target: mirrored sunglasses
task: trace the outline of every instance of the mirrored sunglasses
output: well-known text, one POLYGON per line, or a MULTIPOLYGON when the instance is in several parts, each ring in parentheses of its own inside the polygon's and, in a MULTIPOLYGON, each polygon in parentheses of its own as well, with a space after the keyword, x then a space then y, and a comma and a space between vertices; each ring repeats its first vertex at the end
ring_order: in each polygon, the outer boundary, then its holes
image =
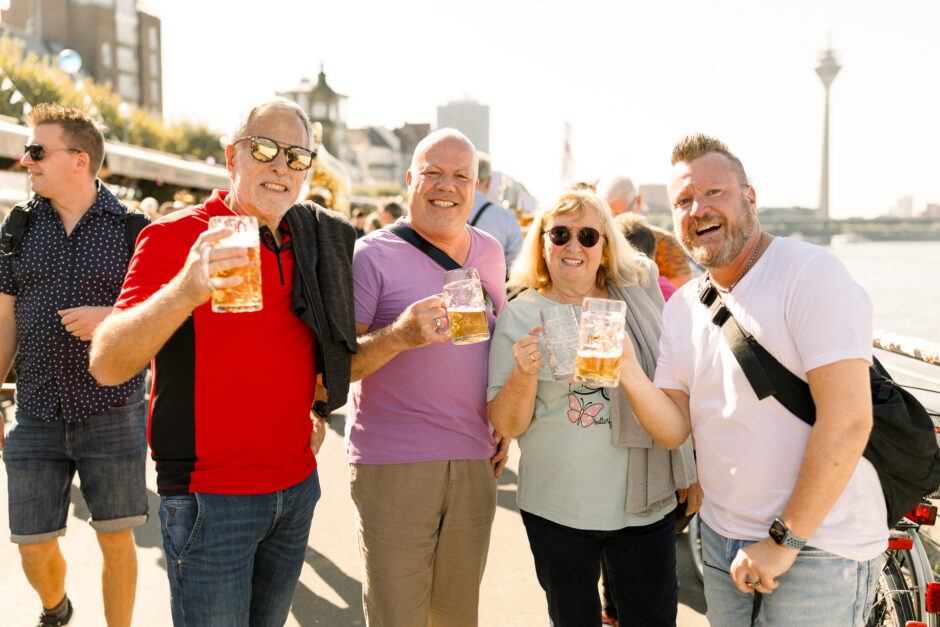
MULTIPOLYGON (((581 246, 588 248, 595 246, 598 242, 601 236, 600 232, 593 228, 587 227, 578 230, 576 236, 577 240, 581 246)), ((556 226, 546 231, 551 241, 554 245, 561 246, 565 245, 571 240, 572 230, 565 226, 556 226)))
POLYGON ((50 150, 65 150, 78 153, 82 152, 81 150, 69 147, 57 147, 45 146, 38 144, 29 144, 24 146, 24 153, 29 153, 30 159, 36 162, 43 160, 46 155, 45 151, 50 150))
MULTIPOLYGON (((234 140, 236 144, 242 141, 250 141, 250 155, 259 162, 268 163, 274 160, 282 148, 280 144, 272 139, 260 136, 247 136, 234 140)), ((316 155, 314 151, 298 146, 283 146, 287 165, 290 169, 302 171, 310 168, 316 155)))

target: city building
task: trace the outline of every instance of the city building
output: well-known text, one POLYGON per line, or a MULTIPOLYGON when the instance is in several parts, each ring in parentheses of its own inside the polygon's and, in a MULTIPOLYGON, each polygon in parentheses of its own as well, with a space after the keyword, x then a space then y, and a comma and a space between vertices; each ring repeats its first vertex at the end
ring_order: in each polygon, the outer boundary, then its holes
POLYGON ((391 184, 401 187, 405 186, 405 172, 409 166, 410 155, 405 153, 402 148, 402 142, 395 132, 382 127, 371 126, 359 129, 351 129, 348 134, 350 151, 355 155, 351 162, 351 177, 354 182, 365 186, 391 184))
POLYGON ((128 103, 135 104, 158 115, 162 113, 161 23, 159 19, 134 0, 9 0, 9 9, 0 11, 0 23, 19 31, 29 40, 34 40, 31 49, 49 50, 53 54, 67 47, 78 52, 83 61, 78 74, 89 77, 99 84, 110 85, 112 90, 128 103))
POLYGON ((913 217, 913 197, 909 195, 905 196, 899 197, 895 204, 889 208, 888 215, 892 217, 904 218, 913 217))
POLYGON ((489 153, 489 106, 468 99, 457 101, 453 101, 437 107, 437 128, 454 128, 465 134, 478 150, 489 153))
POLYGON ((345 120, 345 104, 347 97, 334 91, 327 82, 322 63, 317 82, 315 83, 304 77, 297 86, 284 92, 278 92, 278 96, 292 100, 305 110, 312 121, 321 123, 323 130, 322 142, 327 151, 342 161, 349 161, 348 131, 345 120))

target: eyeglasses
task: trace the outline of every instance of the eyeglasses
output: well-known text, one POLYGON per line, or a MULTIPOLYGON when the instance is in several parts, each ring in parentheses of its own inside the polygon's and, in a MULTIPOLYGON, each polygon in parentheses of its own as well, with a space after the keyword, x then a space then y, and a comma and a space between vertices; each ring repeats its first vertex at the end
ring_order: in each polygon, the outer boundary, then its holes
MULTIPOLYGON (((235 144, 246 140, 250 142, 250 155, 259 162, 268 163, 275 159, 282 148, 281 144, 269 138, 260 136, 247 136, 235 140, 235 144)), ((283 146, 287 166, 291 169, 298 171, 306 170, 310 168, 317 153, 299 146, 283 146)))
MULTIPOLYGON (((565 226, 555 226, 545 232, 553 244, 557 246, 562 246, 566 244, 571 240, 572 230, 565 226)), ((578 243, 582 246, 588 248, 595 246, 598 242, 601 236, 600 232, 593 228, 587 227, 578 230, 576 235, 578 243)))
POLYGON ((24 153, 29 153, 30 159, 33 161, 38 162, 44 159, 46 155, 44 151, 51 150, 65 150, 80 153, 84 151, 69 147, 57 147, 45 146, 38 144, 31 144, 29 145, 24 145, 24 153))

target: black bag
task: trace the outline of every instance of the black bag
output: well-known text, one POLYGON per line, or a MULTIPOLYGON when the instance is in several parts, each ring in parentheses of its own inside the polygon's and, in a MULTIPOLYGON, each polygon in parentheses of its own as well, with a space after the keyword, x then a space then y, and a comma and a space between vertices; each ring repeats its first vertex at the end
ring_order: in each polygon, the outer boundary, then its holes
MULTIPOLYGON (((915 397, 891 379, 890 375, 875 358, 869 370, 873 410, 873 427, 863 455, 871 462, 878 474, 887 507, 887 525, 892 527, 918 504, 922 498, 936 491, 940 485, 940 459, 935 426, 929 413, 915 397)), ((711 282, 704 278, 700 286, 699 299, 711 310, 713 323, 720 327, 744 373, 759 399, 773 396, 789 411, 811 426, 815 423, 815 409, 808 384, 790 371, 760 345, 752 335, 743 329, 722 302, 711 282)))

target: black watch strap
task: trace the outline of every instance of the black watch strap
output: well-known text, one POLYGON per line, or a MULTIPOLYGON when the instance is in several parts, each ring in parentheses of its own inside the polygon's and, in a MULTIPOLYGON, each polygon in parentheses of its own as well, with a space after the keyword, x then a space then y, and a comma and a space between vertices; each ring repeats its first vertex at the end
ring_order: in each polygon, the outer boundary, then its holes
POLYGON ((315 414, 329 424, 331 413, 329 409, 328 404, 324 401, 318 400, 314 402, 312 408, 315 414))

